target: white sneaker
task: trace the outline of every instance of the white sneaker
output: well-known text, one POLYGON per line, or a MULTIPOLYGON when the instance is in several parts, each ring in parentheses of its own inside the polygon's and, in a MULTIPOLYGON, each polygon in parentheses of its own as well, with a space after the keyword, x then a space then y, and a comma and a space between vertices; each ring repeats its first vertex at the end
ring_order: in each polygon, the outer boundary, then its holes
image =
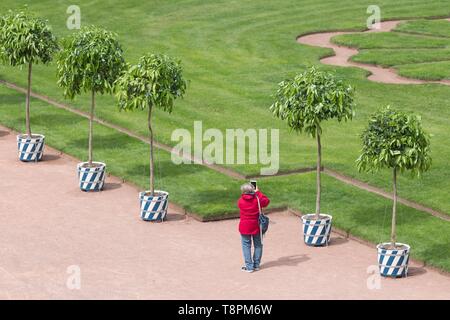
POLYGON ((241 271, 249 273, 253 273, 255 271, 252 269, 250 270, 245 267, 244 265, 241 269, 241 271))

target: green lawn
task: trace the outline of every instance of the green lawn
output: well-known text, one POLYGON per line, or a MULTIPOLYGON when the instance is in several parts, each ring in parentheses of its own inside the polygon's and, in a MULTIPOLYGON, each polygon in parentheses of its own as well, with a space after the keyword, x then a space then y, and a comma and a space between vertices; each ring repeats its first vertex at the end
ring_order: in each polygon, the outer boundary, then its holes
MULTIPOLYGON (((239 196, 239 187, 242 182, 197 165, 176 166, 170 160, 170 156, 167 152, 158 150, 156 158, 156 167, 159 173, 156 180, 158 188, 170 191, 171 200, 206 219, 236 213, 236 201, 239 196)), ((322 205, 323 211, 333 215, 335 226, 374 243, 389 240, 391 201, 342 183, 323 174, 323 192, 322 205)), ((448 246, 450 239, 450 223, 439 219, 425 213, 400 205, 398 212, 398 240, 412 245, 412 256, 450 272, 450 253, 448 246)), ((107 162, 108 172, 132 182, 144 189, 148 187, 148 145, 138 140, 101 125, 94 125, 94 159, 107 162)), ((34 131, 45 134, 47 144, 81 159, 86 159, 88 120, 66 111, 55 108, 32 98, 32 120, 34 131)), ((306 213, 313 212, 315 203, 315 177, 313 173, 279 177, 262 178, 259 183, 262 189, 273 200, 269 208, 276 208, 288 206, 306 213)), ((0 86, 0 115, 2 123, 18 131, 23 130, 24 102, 24 96, 0 86)), ((135 208, 129 208, 138 217, 138 199, 135 208)), ((299 242, 301 236, 299 219, 299 242)))
POLYGON ((441 61, 437 62, 433 62, 413 64, 406 64, 395 67, 399 72, 399 74, 406 77, 415 78, 426 80, 435 80, 450 79, 450 61, 441 61))
POLYGON ((372 33, 360 33, 335 36, 332 41, 337 44, 362 49, 359 53, 351 58, 352 61, 379 65, 383 67, 394 67, 400 75, 411 78, 427 80, 437 80, 450 79, 450 22, 445 20, 417 20, 400 23, 394 32, 372 33))
MULTIPOLYGON (((330 54, 328 49, 299 45, 295 40, 297 35, 313 31, 346 29, 363 30, 367 19, 367 1, 315 1, 311 0, 251 1, 186 0, 182 1, 132 1, 124 2, 116 1, 102 2, 80 1, 82 24, 96 24, 117 32, 126 52, 127 61, 134 62, 145 52, 163 52, 182 59, 187 78, 191 80, 187 97, 178 103, 172 115, 156 112, 155 132, 157 140, 172 145, 170 138, 173 130, 177 128, 192 129, 194 120, 203 120, 203 128, 279 128, 281 171, 314 166, 316 145, 312 139, 288 132, 284 123, 274 119, 268 111, 278 82, 303 70, 306 66, 317 64, 320 57, 330 54)), ((389 190, 389 174, 370 175, 357 173, 354 164, 360 148, 358 135, 366 124, 369 114, 385 104, 391 104, 400 109, 416 112, 422 115, 426 129, 434 134, 432 141, 434 163, 431 171, 421 180, 402 178, 400 195, 440 210, 450 213, 448 169, 450 131, 448 127, 450 87, 436 85, 408 86, 371 83, 365 79, 366 71, 355 68, 336 68, 337 75, 352 83, 357 88, 357 115, 353 122, 341 125, 332 122, 325 125, 324 148, 324 165, 389 190)), ((443 15, 449 13, 447 0, 419 1, 402 0, 395 2, 384 0, 378 2, 383 11, 383 18, 422 17, 443 15)), ((43 0, 38 2, 3 0, 0 5, 0 12, 28 3, 30 9, 49 19, 57 35, 61 37, 71 33, 66 28, 66 9, 70 2, 43 0)), ((145 115, 141 113, 119 113, 111 96, 99 97, 97 113, 98 117, 146 135, 145 115)), ((35 66, 32 89, 62 101, 62 90, 56 86, 55 67, 35 66)), ((0 67, 0 78, 10 80, 24 86, 26 82, 25 70, 0 67)), ((258 174, 260 165, 234 165, 234 169, 246 174, 258 174)), ((86 111, 89 105, 89 96, 82 96, 69 104, 86 111)), ((404 39, 414 38, 425 46, 430 46, 429 39, 412 35, 399 35, 404 39)), ((432 46, 443 47, 449 39, 433 38, 432 46)), ((335 70, 328 66, 319 66, 328 70, 335 70)), ((391 41, 390 46, 399 45, 391 41)))
POLYGON ((415 50, 407 49, 376 49, 362 50, 356 55, 351 58, 352 61, 371 64, 375 64, 384 67, 389 67, 407 64, 412 64, 428 62, 436 62, 450 60, 450 48, 446 48, 444 49, 413 49, 415 50))
POLYGON ((404 22, 398 25, 394 30, 395 31, 403 32, 408 33, 428 35, 446 37, 450 37, 450 21, 438 20, 416 20, 414 21, 410 21, 404 22))
POLYGON ((332 42, 339 45, 342 45, 359 49, 392 49, 396 48, 403 49, 410 49, 441 48, 447 48, 450 44, 450 39, 418 35, 414 35, 391 32, 378 32, 376 33, 360 33, 337 35, 332 38, 332 42))

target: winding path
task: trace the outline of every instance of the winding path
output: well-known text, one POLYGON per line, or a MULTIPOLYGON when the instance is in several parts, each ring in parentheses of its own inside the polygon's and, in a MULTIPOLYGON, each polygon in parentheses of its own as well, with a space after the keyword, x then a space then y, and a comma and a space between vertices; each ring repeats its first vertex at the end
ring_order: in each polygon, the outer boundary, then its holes
MULTIPOLYGON (((358 54, 358 50, 353 48, 337 45, 331 42, 331 38, 338 35, 349 34, 354 34, 358 32, 321 32, 298 36, 297 42, 308 45, 333 49, 336 55, 323 58, 320 61, 325 64, 329 65, 353 67, 358 67, 366 70, 371 73, 368 77, 369 80, 376 82, 392 84, 420 84, 435 83, 439 84, 450 85, 450 80, 430 81, 408 78, 400 76, 394 68, 385 68, 374 65, 355 62, 350 60, 351 57, 358 54)), ((391 21, 384 21, 380 23, 380 28, 363 31, 364 33, 387 32, 391 31, 401 22, 407 21, 405 20, 393 20, 391 21)), ((450 19, 446 19, 445 20, 450 21, 450 19)))

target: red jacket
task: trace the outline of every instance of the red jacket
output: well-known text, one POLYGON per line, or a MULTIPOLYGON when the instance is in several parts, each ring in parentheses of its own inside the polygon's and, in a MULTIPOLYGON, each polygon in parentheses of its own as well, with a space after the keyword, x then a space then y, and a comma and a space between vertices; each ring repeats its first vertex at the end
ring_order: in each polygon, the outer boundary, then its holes
POLYGON ((260 201, 261 208, 267 207, 271 201, 262 193, 258 191, 254 194, 242 194, 241 198, 238 200, 237 204, 240 210, 240 214, 239 233, 246 235, 254 235, 260 233, 259 224, 259 214, 258 203, 256 197, 257 195, 260 201))

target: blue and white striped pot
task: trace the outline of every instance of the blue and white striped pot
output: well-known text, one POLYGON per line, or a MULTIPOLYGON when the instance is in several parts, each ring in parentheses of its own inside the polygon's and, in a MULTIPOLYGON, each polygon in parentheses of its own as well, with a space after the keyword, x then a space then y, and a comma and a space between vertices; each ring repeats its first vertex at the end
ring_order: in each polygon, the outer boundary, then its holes
POLYGON ((331 235, 332 219, 332 215, 321 214, 322 219, 318 220, 315 219, 316 214, 309 214, 301 216, 303 226, 303 230, 304 240, 305 244, 312 246, 319 246, 328 245, 331 235))
POLYGON ((164 191, 155 190, 154 194, 155 195, 151 196, 149 191, 144 191, 139 193, 140 207, 140 215, 143 220, 148 221, 163 221, 167 213, 169 193, 164 191))
POLYGON ((403 248, 395 249, 384 249, 391 243, 382 243, 377 245, 378 257, 378 262, 380 270, 380 275, 387 277, 402 277, 407 276, 410 250, 410 246, 406 244, 400 243, 395 244, 403 248))
POLYGON ((96 165, 92 167, 88 167, 88 162, 81 162, 83 163, 78 163, 77 168, 79 182, 79 186, 82 191, 100 191, 103 189, 105 178, 106 171, 106 167, 105 163, 99 162, 92 162, 96 165))
POLYGON ((34 134, 30 137, 25 134, 18 134, 17 137, 18 151, 19 159, 25 162, 40 161, 42 158, 44 149, 45 141, 45 136, 38 134, 34 134))

